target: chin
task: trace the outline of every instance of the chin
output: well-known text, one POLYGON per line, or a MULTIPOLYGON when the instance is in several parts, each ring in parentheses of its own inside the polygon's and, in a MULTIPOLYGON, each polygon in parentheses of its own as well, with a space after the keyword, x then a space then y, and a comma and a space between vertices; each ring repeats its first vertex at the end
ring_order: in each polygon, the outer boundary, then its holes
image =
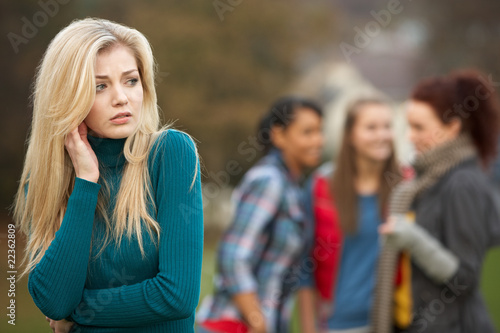
POLYGON ((99 135, 94 135, 92 136, 96 136, 109 139, 121 139, 129 137, 132 133, 119 132, 113 131, 104 131, 106 132, 101 132, 97 134, 99 135))
POLYGON ((114 139, 120 139, 127 138, 132 135, 135 131, 135 128, 132 129, 123 127, 124 128, 118 128, 120 127, 110 130, 106 131, 105 134, 107 138, 114 139))
POLYGON ((305 168, 313 168, 317 166, 320 162, 320 158, 314 158, 316 159, 311 159, 306 161, 305 160, 303 164, 305 168))
POLYGON ((423 146, 421 147, 415 147, 415 150, 417 154, 421 154, 427 151, 433 147, 429 147, 423 146))
POLYGON ((384 162, 388 160, 391 157, 392 151, 388 151, 390 152, 382 152, 373 154, 369 157, 374 161, 377 162, 384 162))

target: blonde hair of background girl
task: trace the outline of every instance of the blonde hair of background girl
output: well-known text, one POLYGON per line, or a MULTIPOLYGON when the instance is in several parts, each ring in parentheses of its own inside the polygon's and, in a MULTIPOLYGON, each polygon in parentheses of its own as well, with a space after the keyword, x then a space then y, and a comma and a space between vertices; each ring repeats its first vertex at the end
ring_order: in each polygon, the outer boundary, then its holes
POLYGON ((37 71, 34 90, 32 127, 22 175, 15 201, 14 218, 18 227, 28 238, 24 262, 28 262, 22 275, 32 270, 41 259, 59 229, 66 210, 68 200, 74 186, 75 170, 64 145, 66 136, 86 118, 93 104, 96 92, 95 81, 95 64, 99 52, 118 44, 128 47, 135 55, 143 89, 143 102, 141 115, 135 132, 126 139, 123 152, 127 161, 112 217, 108 218, 105 207, 109 196, 109 188, 105 183, 98 197, 97 211, 104 219, 106 226, 106 235, 100 253, 113 237, 118 244, 125 233, 129 239, 135 234, 143 256, 141 220, 144 220, 148 234, 153 240, 155 233, 159 240, 160 225, 148 212, 148 200, 153 203, 147 164, 149 153, 155 140, 168 126, 161 128, 154 80, 156 67, 149 42, 139 31, 107 20, 89 18, 73 22, 57 34, 50 44, 37 71))

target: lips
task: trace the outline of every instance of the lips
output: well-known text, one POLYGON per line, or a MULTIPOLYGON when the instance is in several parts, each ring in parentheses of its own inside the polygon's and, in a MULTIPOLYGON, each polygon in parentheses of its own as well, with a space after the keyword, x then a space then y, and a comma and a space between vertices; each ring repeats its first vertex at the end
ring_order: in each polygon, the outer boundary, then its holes
POLYGON ((131 113, 129 112, 121 112, 117 114, 112 118, 109 120, 121 119, 119 118, 130 117, 131 115, 131 113))
POLYGON ((127 123, 131 118, 132 116, 133 115, 129 112, 121 112, 117 114, 112 118, 109 120, 114 124, 119 125, 127 123))

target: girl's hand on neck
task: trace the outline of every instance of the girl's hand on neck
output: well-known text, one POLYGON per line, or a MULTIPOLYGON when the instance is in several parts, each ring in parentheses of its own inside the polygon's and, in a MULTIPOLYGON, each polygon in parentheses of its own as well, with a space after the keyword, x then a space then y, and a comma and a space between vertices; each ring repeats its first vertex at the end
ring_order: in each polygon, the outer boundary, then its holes
POLYGON ((98 160, 87 139, 88 128, 85 123, 81 123, 78 127, 71 131, 67 136, 65 142, 65 146, 72 161, 75 171, 77 177, 92 182, 97 182, 99 178, 98 160))

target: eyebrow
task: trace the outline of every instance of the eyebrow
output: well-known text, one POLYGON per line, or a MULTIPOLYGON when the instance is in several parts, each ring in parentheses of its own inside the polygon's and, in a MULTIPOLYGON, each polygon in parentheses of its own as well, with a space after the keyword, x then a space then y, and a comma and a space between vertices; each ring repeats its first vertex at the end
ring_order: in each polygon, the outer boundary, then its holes
MULTIPOLYGON (((122 76, 126 76, 126 75, 130 74, 135 71, 138 71, 138 69, 133 69, 126 71, 122 73, 122 76)), ((98 79, 107 79, 110 78, 106 75, 96 75, 95 77, 98 79)))

